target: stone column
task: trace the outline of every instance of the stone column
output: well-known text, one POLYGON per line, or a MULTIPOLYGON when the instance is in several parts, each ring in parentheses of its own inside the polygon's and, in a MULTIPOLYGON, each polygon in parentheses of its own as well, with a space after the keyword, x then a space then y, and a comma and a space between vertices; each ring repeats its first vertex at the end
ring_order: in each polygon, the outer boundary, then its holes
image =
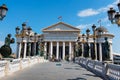
POLYGON ((36 42, 34 42, 34 57, 36 54, 36 42))
POLYGON ((110 43, 110 52, 109 56, 110 54, 110 58, 113 62, 113 58, 112 49, 112 43, 110 43))
POLYGON ((59 42, 57 42, 57 46, 56 55, 56 59, 59 59, 59 42))
POLYGON ((18 54, 18 58, 22 57, 21 56, 21 41, 19 44, 18 54))
POLYGON ((99 43, 99 58, 101 62, 102 60, 102 45, 101 44, 103 43, 99 43))
POLYGON ((52 58, 53 52, 53 42, 50 42, 51 47, 50 58, 52 58))
POLYGON ((63 42, 63 56, 62 57, 64 61, 65 59, 65 42, 63 42))
POLYGON ((96 60, 98 60, 98 58, 97 54, 98 56, 97 51, 97 43, 95 42, 94 44, 95 48, 95 52, 96 60))
POLYGON ((89 58, 91 58, 91 52, 90 43, 88 43, 89 47, 89 58))
POLYGON ((47 52, 47 42, 45 42, 44 47, 44 53, 45 51, 44 56, 46 60, 47 52))
POLYGON ((24 54, 23 58, 26 58, 26 54, 27 44, 28 43, 24 42, 24 54))
POLYGON ((18 59, 19 53, 19 45, 21 44, 17 42, 16 53, 18 59))
POLYGON ((84 50, 84 43, 82 43, 82 56, 83 58, 84 50))
POLYGON ((71 51, 72 45, 71 47, 71 42, 69 42, 69 60, 71 60, 71 53, 72 55, 71 51))
POLYGON ((29 58, 31 55, 31 50, 32 52, 31 47, 32 46, 30 42, 29 41, 28 48, 29 49, 28 52, 29 58))

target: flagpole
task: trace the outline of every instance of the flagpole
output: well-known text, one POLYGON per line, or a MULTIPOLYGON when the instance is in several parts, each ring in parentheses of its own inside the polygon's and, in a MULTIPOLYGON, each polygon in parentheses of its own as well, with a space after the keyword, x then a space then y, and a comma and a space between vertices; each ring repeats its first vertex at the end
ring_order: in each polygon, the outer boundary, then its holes
POLYGON ((62 22, 62 16, 59 16, 58 18, 59 22, 62 22))
POLYGON ((98 22, 100 25, 101 27, 101 20, 98 21, 98 22))

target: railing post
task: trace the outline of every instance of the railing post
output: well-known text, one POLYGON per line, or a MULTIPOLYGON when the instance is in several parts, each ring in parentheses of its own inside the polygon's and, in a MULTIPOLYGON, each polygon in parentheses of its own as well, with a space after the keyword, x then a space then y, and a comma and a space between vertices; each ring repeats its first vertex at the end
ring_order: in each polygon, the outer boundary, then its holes
POLYGON ((8 60, 5 66, 5 75, 8 75, 9 73, 9 66, 10 62, 8 60))
POLYGON ((108 71, 108 63, 105 63, 103 64, 105 68, 104 69, 103 71, 105 72, 103 73, 105 78, 108 79, 108 75, 107 77, 108 71))

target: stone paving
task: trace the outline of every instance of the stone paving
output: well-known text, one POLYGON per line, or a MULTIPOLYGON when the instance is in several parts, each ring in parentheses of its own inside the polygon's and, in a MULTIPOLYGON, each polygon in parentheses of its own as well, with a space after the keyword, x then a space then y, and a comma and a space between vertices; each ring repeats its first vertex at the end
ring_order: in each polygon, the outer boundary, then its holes
POLYGON ((98 77, 94 74, 81 67, 80 65, 70 62, 48 62, 46 63, 42 63, 36 64, 27 68, 24 69, 20 71, 18 71, 14 73, 0 79, 1 80, 103 80, 99 77, 98 77))

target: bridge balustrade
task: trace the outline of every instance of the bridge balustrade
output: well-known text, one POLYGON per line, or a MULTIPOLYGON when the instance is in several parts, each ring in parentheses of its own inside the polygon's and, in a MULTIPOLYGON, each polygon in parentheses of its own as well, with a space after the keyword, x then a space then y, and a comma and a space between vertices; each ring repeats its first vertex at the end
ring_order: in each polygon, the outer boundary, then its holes
POLYGON ((120 66, 118 65, 107 63, 102 62, 98 61, 90 60, 86 58, 87 59, 83 58, 78 58, 74 60, 79 60, 74 62, 76 62, 84 67, 94 73, 100 76, 106 80, 120 80, 120 66))
POLYGON ((15 72, 19 70, 20 70, 20 59, 13 59, 13 61, 12 62, 8 62, 9 69, 8 72, 9 70, 8 74, 11 73, 15 72))
POLYGON ((6 67, 7 61, 0 61, 0 77, 6 76, 5 75, 6 67))
POLYGON ((37 57, 32 57, 30 58, 18 59, 14 59, 9 61, 5 61, 4 59, 4 61, 0 61, 0 77, 5 77, 3 76, 8 75, 12 73, 20 70, 35 64, 41 62, 39 63, 45 62, 49 62, 43 59, 45 58, 37 57))
POLYGON ((112 64, 108 64, 107 67, 107 74, 109 77, 109 79, 114 80, 120 80, 120 66, 118 65, 112 64))
POLYGON ((25 58, 21 60, 21 69, 23 69, 27 67, 28 67, 30 62, 29 63, 29 58, 25 58))

